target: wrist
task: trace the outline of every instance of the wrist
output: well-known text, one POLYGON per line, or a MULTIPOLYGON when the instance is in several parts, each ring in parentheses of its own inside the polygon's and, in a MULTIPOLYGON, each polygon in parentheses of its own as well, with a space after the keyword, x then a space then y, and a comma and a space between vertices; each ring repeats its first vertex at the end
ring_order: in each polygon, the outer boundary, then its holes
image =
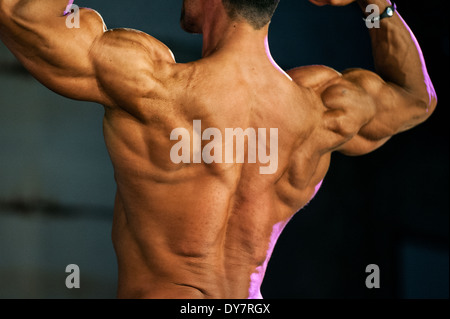
POLYGON ((357 2, 361 9, 365 12, 367 6, 372 5, 377 5, 382 13, 387 7, 393 5, 393 2, 388 0, 357 0, 357 2))
POLYGON ((0 0, 0 16, 4 16, 8 15, 8 14, 11 10, 11 9, 14 5, 13 1, 9 0, 0 0))

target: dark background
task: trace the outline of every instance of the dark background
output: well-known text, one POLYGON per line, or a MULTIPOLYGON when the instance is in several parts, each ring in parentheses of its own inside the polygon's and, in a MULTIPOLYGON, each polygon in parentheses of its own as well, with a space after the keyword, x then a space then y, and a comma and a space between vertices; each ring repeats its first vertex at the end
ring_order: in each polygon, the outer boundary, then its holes
MULTIPOLYGON (((412 29, 420 43, 439 98, 438 108, 429 121, 414 129, 395 137, 381 149, 369 155, 353 158, 334 153, 331 167, 320 192, 310 204, 294 217, 279 240, 268 269, 262 292, 265 298, 448 298, 448 229, 448 91, 449 31, 447 14, 443 1, 418 2, 397 0, 399 11, 412 29), (365 287, 366 267, 370 264, 378 264, 381 272, 381 288, 371 290, 365 287)), ((110 234, 115 186, 112 169, 102 138, 102 108, 93 104, 67 100, 42 87, 21 68, 9 52, 0 45, 0 298, 111 298, 115 296, 117 268, 110 238, 110 234), (81 268, 81 290, 68 290, 65 286, 65 267, 73 262, 81 268)), ((317 7, 304 0, 283 0, 272 22, 269 40, 274 58, 285 69, 302 65, 323 64, 342 70, 352 67, 373 68, 369 35, 356 4, 345 7, 317 7)), ((154 36, 169 46, 180 63, 201 58, 201 37, 184 33, 179 27, 181 0, 149 1, 140 0, 131 2, 96 0, 74 2, 79 5, 94 8, 100 12, 109 28, 128 27, 142 30, 154 36)))

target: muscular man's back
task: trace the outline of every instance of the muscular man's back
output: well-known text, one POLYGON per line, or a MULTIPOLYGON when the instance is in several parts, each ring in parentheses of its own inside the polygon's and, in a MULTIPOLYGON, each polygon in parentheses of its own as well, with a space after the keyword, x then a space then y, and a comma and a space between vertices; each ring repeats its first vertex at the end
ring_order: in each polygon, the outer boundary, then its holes
MULTIPOLYGON (((0 0, 0 38, 31 73, 49 88, 66 97, 99 103, 105 107, 104 130, 105 140, 114 166, 117 190, 113 228, 113 239, 119 262, 119 297, 184 298, 257 298, 269 258, 278 237, 289 219, 312 198, 320 186, 328 168, 331 152, 338 151, 348 155, 363 155, 377 149, 393 136, 426 121, 436 108, 436 95, 419 48, 409 28, 386 0, 357 0, 363 9, 369 4, 374 4, 391 13, 377 28, 371 29, 376 67, 384 77, 369 71, 354 69, 340 73, 322 66, 300 67, 285 73, 275 64, 269 53, 267 36, 270 20, 279 1, 183 0, 182 26, 188 31, 203 34, 203 59, 189 64, 176 64, 168 48, 147 34, 129 29, 108 30, 95 10, 81 9, 79 13, 81 28, 69 29, 63 12, 67 4, 65 0, 0 0)), ((333 5, 345 5, 355 0, 333 0, 333 5)), ((317 4, 332 3, 328 0, 309 0, 317 4)))
MULTIPOLYGON (((177 64, 163 61, 154 75, 158 84, 157 90, 152 86, 151 98, 142 98, 136 104, 117 109, 107 110, 105 118, 105 136, 115 169, 118 188, 113 237, 119 260, 120 280, 119 295, 139 297, 182 297, 241 298, 257 297, 267 263, 274 245, 282 230, 293 214, 310 200, 328 168, 326 161, 317 171, 318 159, 313 148, 305 143, 313 132, 318 105, 308 90, 300 88, 274 66, 268 58, 251 62, 225 56, 214 57, 193 63, 177 64), (270 142, 270 128, 280 128, 276 137, 279 146, 276 158, 277 169, 271 174, 261 174, 260 168, 268 165, 259 162, 249 163, 248 140, 246 140, 244 163, 236 163, 238 139, 233 146, 233 163, 225 163, 225 130, 254 128, 258 140, 258 128, 267 132, 264 153, 275 152, 270 142), (222 150, 223 163, 193 163, 193 144, 189 163, 172 163, 171 149, 177 141, 170 141, 171 132, 177 128, 186 128, 195 139, 194 121, 201 121, 201 129, 214 128, 221 132, 222 140, 213 139, 215 151, 222 150), (137 119, 125 113, 138 114, 137 119)), ((202 148, 212 141, 203 140, 202 148)))

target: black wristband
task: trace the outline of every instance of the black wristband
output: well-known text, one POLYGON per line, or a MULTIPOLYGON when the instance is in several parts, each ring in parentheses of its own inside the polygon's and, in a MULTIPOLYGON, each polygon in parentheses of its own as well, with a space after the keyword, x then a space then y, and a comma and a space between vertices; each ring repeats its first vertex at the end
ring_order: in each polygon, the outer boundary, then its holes
MULTIPOLYGON (((397 9, 397 7, 395 3, 392 3, 392 5, 387 7, 383 13, 381 15, 370 20, 368 21, 373 22, 380 21, 385 18, 389 18, 393 17, 395 12, 397 9)), ((363 18, 363 19, 366 23, 368 20, 368 18, 363 18)))
POLYGON ((380 15, 379 20, 381 20, 385 18, 389 18, 393 17, 395 12, 397 9, 397 7, 395 3, 392 3, 392 5, 387 7, 384 12, 380 15))

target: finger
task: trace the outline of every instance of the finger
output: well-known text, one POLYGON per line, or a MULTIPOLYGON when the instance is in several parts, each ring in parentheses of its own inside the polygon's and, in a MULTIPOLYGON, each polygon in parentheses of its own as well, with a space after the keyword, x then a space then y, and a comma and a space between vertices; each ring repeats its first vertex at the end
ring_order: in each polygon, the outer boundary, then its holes
POLYGON ((323 6, 327 4, 327 2, 322 0, 323 1, 319 0, 309 0, 310 2, 318 6, 323 6))

